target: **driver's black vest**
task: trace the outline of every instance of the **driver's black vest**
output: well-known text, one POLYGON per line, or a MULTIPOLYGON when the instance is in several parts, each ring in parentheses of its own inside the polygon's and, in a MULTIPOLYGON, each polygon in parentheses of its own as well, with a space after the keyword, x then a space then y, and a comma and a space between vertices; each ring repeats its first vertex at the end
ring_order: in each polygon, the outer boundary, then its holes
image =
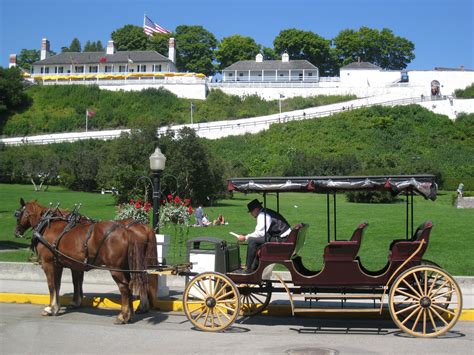
POLYGON ((282 215, 270 209, 262 209, 260 213, 263 213, 271 217, 271 222, 269 227, 267 227, 267 232, 264 239, 268 240, 271 238, 278 238, 285 232, 290 228, 290 225, 282 215))

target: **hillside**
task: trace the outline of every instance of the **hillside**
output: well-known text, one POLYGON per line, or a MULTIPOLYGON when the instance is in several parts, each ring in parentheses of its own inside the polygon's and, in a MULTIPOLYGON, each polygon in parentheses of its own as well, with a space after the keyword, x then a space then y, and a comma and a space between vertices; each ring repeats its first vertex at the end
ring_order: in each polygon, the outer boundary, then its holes
POLYGON ((375 107, 350 111, 329 117, 272 126, 268 131, 255 135, 237 136, 206 142, 211 151, 225 159, 230 174, 238 176, 317 175, 333 175, 431 173, 438 175, 442 186, 449 189, 455 189, 460 180, 474 189, 474 115, 464 115, 453 122, 445 116, 435 114, 417 105, 390 107, 375 107))
MULTIPOLYGON (((0 134, 7 136, 24 136, 41 133, 55 133, 85 130, 85 115, 87 108, 95 113, 94 117, 89 120, 89 129, 96 130, 119 128, 139 128, 145 125, 165 126, 175 124, 188 123, 190 119, 191 100, 179 98, 167 90, 161 89, 148 89, 138 92, 130 92, 101 90, 95 86, 70 85, 46 86, 35 85, 29 88, 26 92, 32 104, 18 112, 13 112, 8 116, 4 125, 0 125, 0 134)), ((205 101, 193 100, 193 119, 194 123, 230 119, 260 116, 279 112, 279 104, 277 100, 271 101, 265 101, 255 95, 242 98, 237 96, 227 95, 218 90, 212 90, 205 101)), ((289 111, 324 105, 353 99, 355 96, 320 96, 309 98, 293 98, 282 101, 282 111, 289 111)))

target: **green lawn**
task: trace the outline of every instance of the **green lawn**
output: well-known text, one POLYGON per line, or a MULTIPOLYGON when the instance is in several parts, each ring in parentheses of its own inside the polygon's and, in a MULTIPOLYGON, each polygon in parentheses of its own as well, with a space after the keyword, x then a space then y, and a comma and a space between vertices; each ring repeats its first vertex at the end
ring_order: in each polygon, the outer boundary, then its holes
MULTIPOLYGON (((429 218, 434 223, 426 258, 439 264, 454 275, 474 275, 473 241, 474 237, 474 210, 464 209, 456 209, 452 206, 453 192, 441 192, 435 202, 415 196, 415 227, 429 218)), ((368 221, 369 225, 363 237, 361 249, 359 254, 363 264, 370 269, 375 270, 383 267, 387 261, 388 247, 392 239, 405 237, 405 206, 404 202, 392 204, 355 204, 346 202, 344 196, 340 195, 337 199, 337 239, 347 239, 360 222, 368 221)), ((59 187, 52 187, 46 192, 34 192, 31 185, 10 185, 0 184, 0 249, 11 248, 25 248, 29 246, 30 239, 18 239, 13 236, 15 224, 13 213, 19 206, 20 196, 27 200, 36 199, 44 205, 60 202, 62 208, 71 208, 76 203, 82 203, 81 213, 96 219, 111 219, 116 214, 112 196, 90 193, 71 192, 59 187)), ((322 267, 322 253, 327 241, 326 195, 288 193, 280 195, 280 211, 292 225, 302 221, 310 224, 307 239, 307 243, 302 252, 304 262, 309 268, 318 269, 322 267)), ((228 225, 203 228, 189 228, 188 238, 203 236, 217 237, 232 241, 236 240, 228 232, 245 233, 250 232, 255 227, 255 221, 246 211, 246 204, 252 199, 260 196, 249 194, 234 194, 234 199, 220 200, 217 204, 204 208, 212 221, 221 212, 225 217, 228 225)), ((10 252, 6 251, 0 252, 0 261, 26 261, 30 253, 27 249, 10 252)), ((268 207, 275 208, 276 204, 274 196, 268 196, 267 201, 268 207)), ((173 229, 163 229, 164 233, 173 234, 173 229)), ((173 253, 172 259, 178 259, 178 255, 173 253)), ((244 247, 240 255, 245 256, 244 247)), ((180 254, 184 257, 185 251, 180 254)))

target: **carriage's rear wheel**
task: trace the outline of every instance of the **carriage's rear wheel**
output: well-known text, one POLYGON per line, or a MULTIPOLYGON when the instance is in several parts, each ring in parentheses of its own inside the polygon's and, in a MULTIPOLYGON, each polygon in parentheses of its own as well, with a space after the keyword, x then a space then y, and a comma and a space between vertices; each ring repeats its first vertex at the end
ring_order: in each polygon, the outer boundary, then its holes
POLYGON ((462 311, 462 295, 459 287, 454 278, 445 271, 440 268, 433 266, 425 266, 421 265, 409 269, 398 276, 391 288, 389 299, 390 313, 393 320, 400 329, 413 336, 420 337, 435 337, 443 334, 452 328, 457 321, 462 311))
POLYGON ((218 273, 208 272, 197 275, 189 282, 184 292, 183 299, 183 304, 185 313, 188 319, 196 328, 206 331, 222 331, 232 325, 239 313, 240 305, 240 296, 236 285, 226 276, 218 273))
POLYGON ((259 314, 265 310, 270 302, 272 294, 271 286, 271 282, 267 281, 265 284, 259 285, 247 284, 239 285, 241 308, 240 314, 244 316, 253 316, 259 314))

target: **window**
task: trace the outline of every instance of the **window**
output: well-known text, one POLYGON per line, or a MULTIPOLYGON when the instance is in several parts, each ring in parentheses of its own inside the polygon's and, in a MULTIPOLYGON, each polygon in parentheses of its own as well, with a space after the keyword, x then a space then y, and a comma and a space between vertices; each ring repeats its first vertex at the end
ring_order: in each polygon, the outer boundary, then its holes
POLYGON ((309 74, 308 72, 308 76, 312 76, 314 74, 310 72, 309 74))
POLYGON ((239 73, 239 76, 242 77, 243 77, 243 73, 239 73))
POLYGON ((84 71, 84 66, 75 66, 75 73, 83 73, 84 71))
POLYGON ((98 71, 98 66, 90 66, 89 68, 89 72, 92 73, 97 73, 98 71))
POLYGON ((155 65, 155 72, 161 72, 162 70, 162 66, 160 63, 159 65, 155 65))
POLYGON ((49 73, 49 69, 51 68, 47 67, 45 69, 45 74, 48 74, 49 73))
POLYGON ((119 72, 125 72, 125 66, 124 65, 120 65, 119 68, 119 72))
POLYGON ((60 74, 64 73, 64 67, 58 67, 58 73, 62 73, 60 74))
POLYGON ((228 76, 231 77, 234 75, 231 73, 229 73, 228 76))
POLYGON ((110 66, 105 66, 104 70, 107 74, 108 73, 112 71, 112 67, 110 66))
POLYGON ((142 72, 146 72, 146 65, 142 65, 141 70, 142 72))

